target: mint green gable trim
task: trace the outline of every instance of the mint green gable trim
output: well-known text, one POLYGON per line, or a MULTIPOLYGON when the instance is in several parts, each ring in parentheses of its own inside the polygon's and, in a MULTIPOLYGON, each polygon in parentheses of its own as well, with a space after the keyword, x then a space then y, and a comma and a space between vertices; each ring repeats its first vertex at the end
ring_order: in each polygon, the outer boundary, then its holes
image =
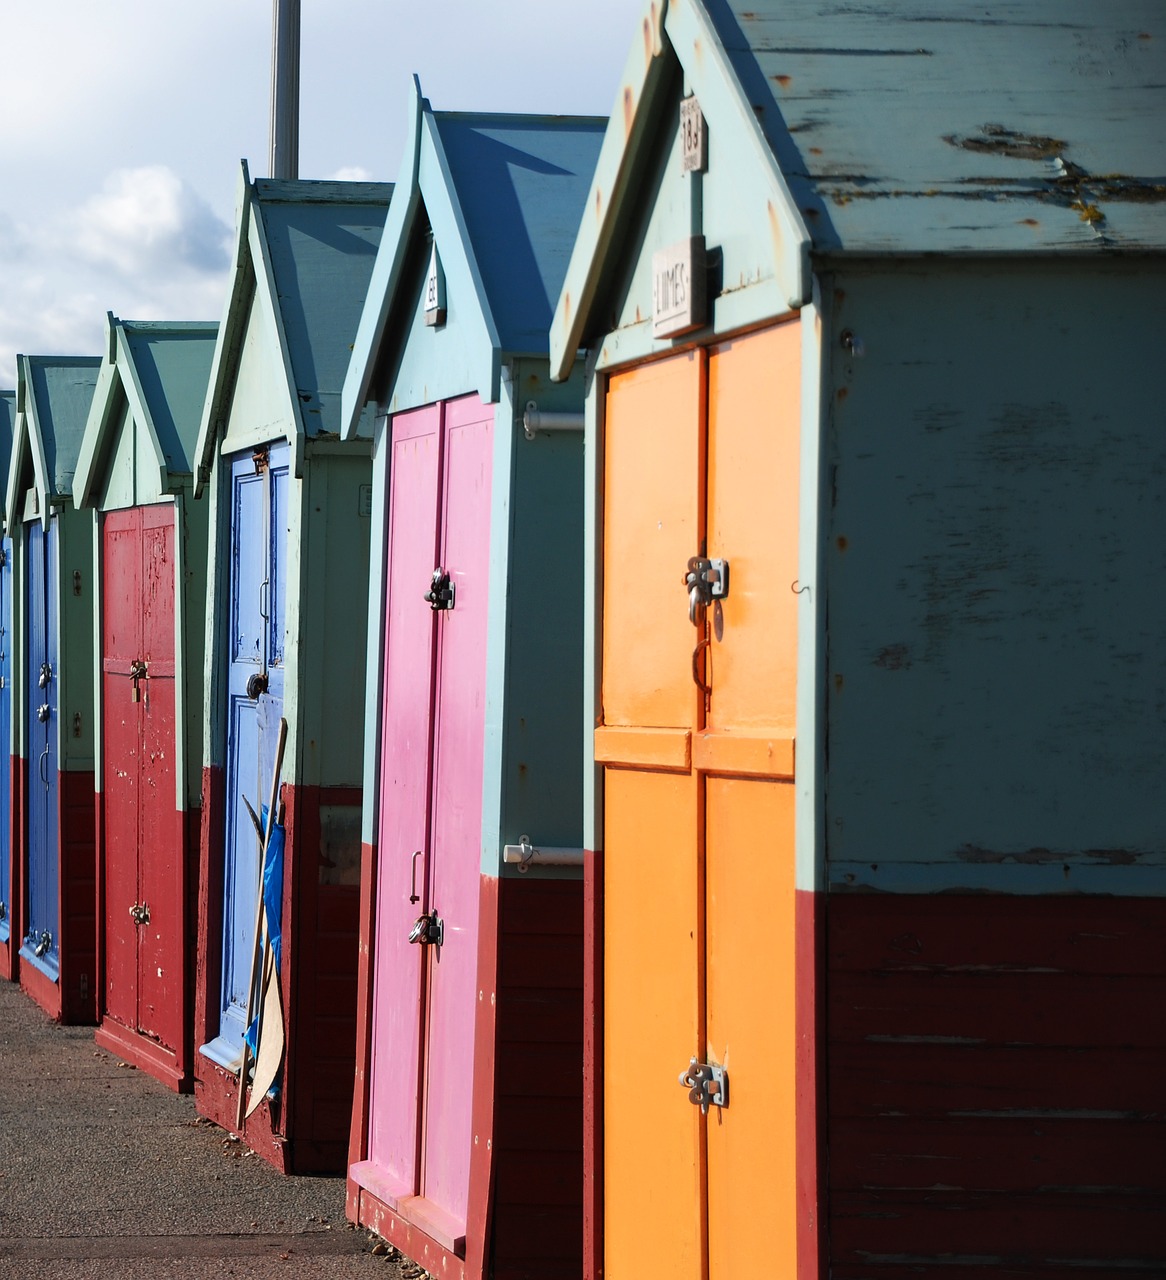
POLYGON ((351 359, 342 392, 341 435, 345 441, 356 437, 365 405, 370 397, 370 389, 387 323, 406 262, 409 232, 413 225, 421 199, 418 179, 423 101, 418 78, 414 75, 408 105, 408 146, 402 162, 360 320, 351 359))
POLYGON ((254 275, 249 250, 248 235, 252 189, 247 162, 242 159, 236 199, 235 252, 231 280, 224 306, 195 452, 195 496, 199 497, 209 477, 220 430, 225 428, 225 414, 235 376, 239 345, 248 314, 247 302, 254 287, 248 280, 254 275))
MULTIPOLYGON (((551 327, 550 344, 552 377, 559 381, 569 373, 580 347, 600 341, 608 326, 596 312, 601 290, 613 270, 612 252, 619 233, 638 214, 643 166, 655 158, 669 101, 668 89, 678 60, 687 88, 696 94, 712 134, 715 128, 719 145, 731 153, 725 169, 748 175, 759 184, 757 243, 766 245, 774 278, 715 301, 713 332, 726 332, 803 306, 810 298, 810 236, 752 106, 737 79, 704 6, 697 0, 667 0, 646 5, 642 36, 633 43, 600 156, 598 166, 551 327)), ((634 326, 632 340, 621 335, 620 360, 672 350, 673 342, 652 339, 650 318, 634 326)), ((611 349, 603 363, 616 363, 611 349)))
POLYGON ((25 448, 31 463, 31 483, 13 493, 12 481, 18 481, 26 468, 22 465, 15 465, 16 455, 10 481, 9 504, 9 523, 20 519, 22 513, 13 500, 23 501, 23 489, 30 487, 36 490, 37 508, 43 527, 47 533, 52 495, 36 398, 32 391, 31 361, 29 357, 18 355, 18 402, 24 407, 19 419, 21 424, 19 453, 22 461, 25 448))
POLYGON ((22 525, 24 493, 28 486, 28 481, 25 477, 28 470, 28 429, 23 405, 24 397, 22 389, 17 396, 17 410, 5 497, 5 526, 15 537, 22 525))
POLYGON ((462 394, 475 389, 486 404, 499 400, 502 362, 501 342, 436 122, 415 78, 413 145, 404 162, 396 191, 406 194, 398 217, 394 199, 374 269, 342 395, 342 433, 345 439, 355 438, 366 401, 379 393, 374 383, 386 352, 383 342, 393 316, 412 306, 416 313, 402 342, 403 367, 392 380, 390 412, 397 412, 441 398, 432 389, 438 372, 443 386, 459 383, 462 394), (423 300, 409 290, 418 264, 410 252, 416 242, 423 210, 446 278, 447 317, 443 326, 424 326, 423 300), (432 353, 434 368, 407 370, 414 345, 422 340, 417 333, 418 321, 433 335, 425 355, 432 353), (457 333, 457 346, 448 340, 457 333))
POLYGON ((130 503, 156 499, 170 490, 170 480, 165 457, 125 334, 125 326, 111 313, 107 313, 107 347, 86 425, 73 486, 73 502, 79 510, 94 499, 94 492, 103 477, 106 463, 116 449, 118 433, 124 430, 138 433, 146 439, 154 464, 151 469, 148 458, 143 466, 139 458, 135 440, 134 490, 130 503), (145 495, 138 495, 138 476, 154 481, 145 495), (124 401, 129 410, 128 418, 118 412, 124 401))

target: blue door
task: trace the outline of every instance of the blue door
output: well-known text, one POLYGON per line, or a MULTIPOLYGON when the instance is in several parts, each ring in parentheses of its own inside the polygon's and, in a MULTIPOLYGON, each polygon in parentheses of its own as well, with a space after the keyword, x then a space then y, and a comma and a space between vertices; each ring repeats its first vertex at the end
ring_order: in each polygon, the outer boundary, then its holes
POLYGON ((11 895, 11 727, 11 644, 12 610, 11 592, 12 574, 11 558, 12 550, 11 539, 5 536, 0 542, 0 942, 7 942, 10 937, 12 919, 14 914, 11 895))
POLYGON ((283 713, 289 475, 289 451, 286 444, 232 458, 230 473, 230 577, 227 646, 228 653, 226 814, 221 991, 219 1036, 203 1049, 212 1058, 232 1067, 238 1061, 246 1022, 247 986, 251 969, 259 877, 259 843, 243 799, 259 814, 269 795, 279 720, 283 713))
POLYGON ((56 980, 59 975, 58 719, 58 622, 56 589, 58 521, 53 517, 46 532, 38 520, 27 524, 28 641, 26 674, 28 739, 28 797, 27 930, 21 954, 56 980))

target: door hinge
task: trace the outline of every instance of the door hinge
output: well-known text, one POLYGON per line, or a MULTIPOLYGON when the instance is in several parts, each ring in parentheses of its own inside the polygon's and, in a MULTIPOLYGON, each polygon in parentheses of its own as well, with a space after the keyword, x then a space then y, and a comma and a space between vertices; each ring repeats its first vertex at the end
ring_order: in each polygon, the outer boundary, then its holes
POLYGON ((729 1103, 729 1082, 727 1069, 720 1065, 701 1063, 693 1056, 687 1070, 680 1073, 678 1082, 689 1091, 689 1101, 694 1105, 699 1105, 704 1114, 708 1113, 710 1105, 726 1109, 729 1103))
POLYGON ((445 610, 452 610, 455 606, 456 584, 451 581, 449 573, 439 566, 433 572, 429 591, 425 593, 424 598, 429 603, 434 611, 445 610))

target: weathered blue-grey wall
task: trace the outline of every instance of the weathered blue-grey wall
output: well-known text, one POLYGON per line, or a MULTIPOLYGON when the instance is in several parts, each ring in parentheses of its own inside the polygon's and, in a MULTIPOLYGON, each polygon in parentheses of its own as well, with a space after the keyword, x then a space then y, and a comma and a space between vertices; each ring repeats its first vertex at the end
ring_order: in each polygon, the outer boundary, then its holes
POLYGON ((1166 459, 1166 405, 1156 373, 1166 321, 1166 274, 1160 261, 1087 264, 1056 260, 994 266, 948 263, 835 276, 827 448, 834 492, 828 521, 829 787, 826 833, 832 885, 917 890, 963 887, 1034 892, 1166 892, 1166 459), (849 330, 863 354, 849 354, 842 337, 849 330))

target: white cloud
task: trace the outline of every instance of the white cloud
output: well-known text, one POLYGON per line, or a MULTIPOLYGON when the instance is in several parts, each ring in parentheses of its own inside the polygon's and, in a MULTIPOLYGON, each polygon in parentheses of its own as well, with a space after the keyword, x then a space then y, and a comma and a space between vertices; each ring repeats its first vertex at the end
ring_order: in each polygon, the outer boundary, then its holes
POLYGON ((111 267, 125 276, 181 265, 199 271, 226 267, 230 230, 192 190, 168 167, 157 165, 117 171, 110 175, 100 193, 92 197, 64 221, 75 228, 75 250, 81 259, 99 267, 111 267))
POLYGON ((106 310, 130 320, 219 319, 225 299, 232 229, 168 167, 157 165, 112 172, 99 190, 78 206, 30 226, 0 215, 0 386, 13 386, 16 351, 41 354, 95 354, 101 351, 106 310))
POLYGON ((327 176, 327 180, 338 181, 366 182, 374 180, 371 172, 362 166, 346 166, 338 169, 327 176))

